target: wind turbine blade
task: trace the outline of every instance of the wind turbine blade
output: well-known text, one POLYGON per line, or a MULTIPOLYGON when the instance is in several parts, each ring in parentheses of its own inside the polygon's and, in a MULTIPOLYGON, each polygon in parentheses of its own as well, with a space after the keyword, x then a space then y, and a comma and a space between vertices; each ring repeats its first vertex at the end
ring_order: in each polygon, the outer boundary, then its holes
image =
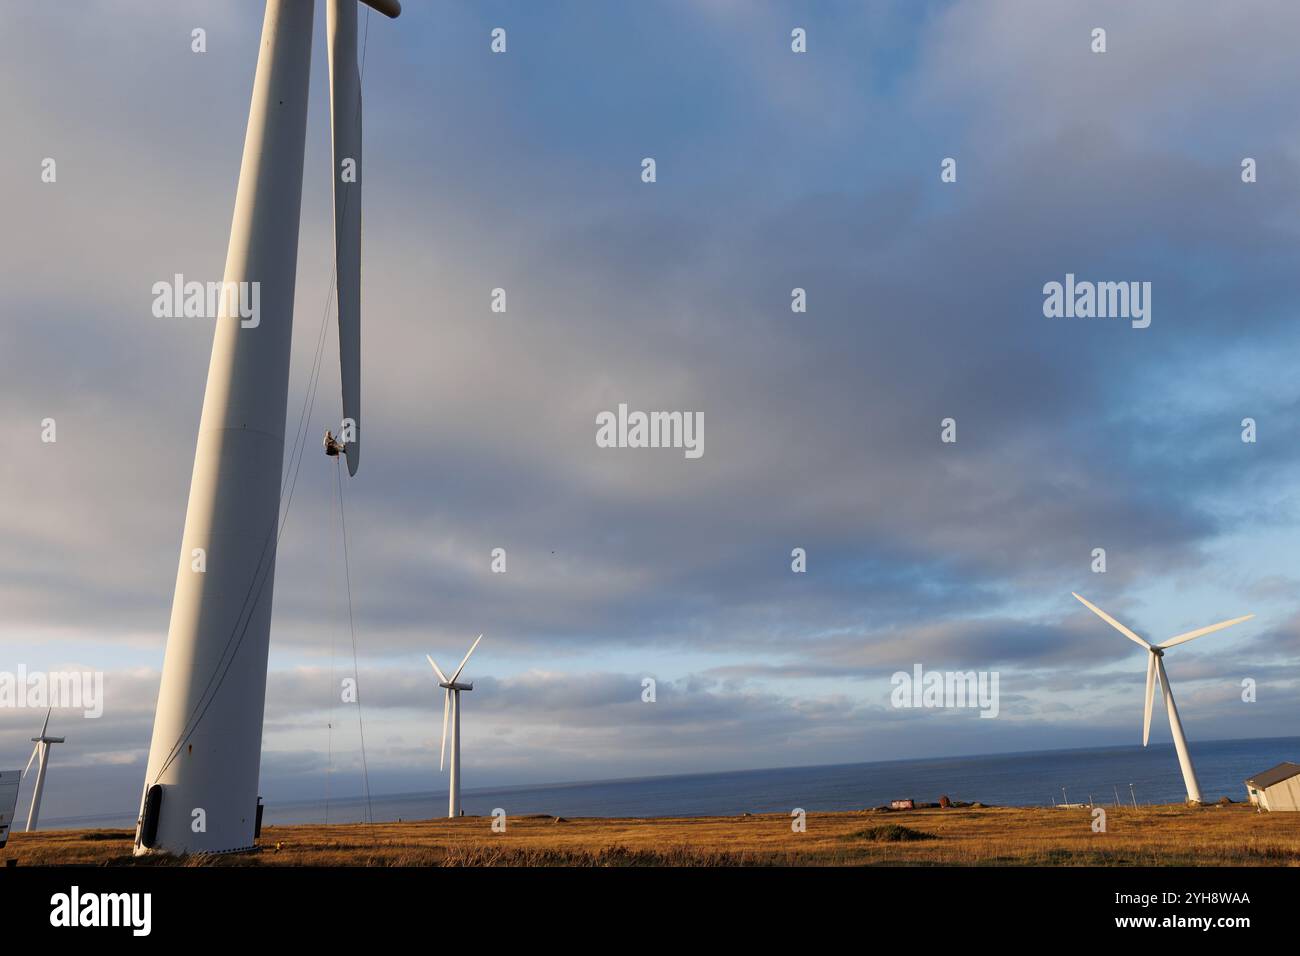
POLYGON ((1072 592, 1073 596, 1101 618, 1129 638, 1140 645, 1145 649, 1149 649, 1151 645, 1131 630, 1091 603, 1076 593, 1072 592))
POLYGON ((1148 664, 1146 681, 1145 706, 1143 733, 1143 746, 1147 747, 1151 723, 1157 666, 1156 654, 1148 654, 1148 664))
POLYGON ((440 753, 440 773, 444 767, 447 735, 449 714, 452 690, 448 688, 445 693, 444 706, 444 713, 442 739, 442 743, 440 753))
POLYGON ((357 0, 327 0, 327 26, 331 98, 337 302, 344 439, 349 475, 356 475, 359 464, 360 408, 360 279, 361 255, 362 118, 361 87, 357 56, 357 0))
POLYGON ((52 713, 52 707, 47 711, 47 715, 44 722, 40 736, 42 737, 46 736, 49 720, 52 713))
POLYGON ((362 0, 366 5, 390 18, 395 19, 401 14, 401 6, 399 0, 362 0))
POLYGON ((449 683, 446 677, 434 661, 431 656, 426 655, 426 659, 428 660, 441 683, 449 683))
POLYGON ((1176 636, 1157 645, 1161 648, 1167 648, 1193 640, 1199 637, 1234 625, 1248 620, 1256 616, 1252 614, 1225 621, 1176 636))
POLYGON ((34 749, 24 770, 22 776, 25 777, 25 775, 29 770, 39 751, 41 745, 39 742, 34 749))
POLYGON ((484 636, 480 634, 475 641, 465 656, 460 663, 451 680, 450 683, 455 683, 468 660, 484 636))

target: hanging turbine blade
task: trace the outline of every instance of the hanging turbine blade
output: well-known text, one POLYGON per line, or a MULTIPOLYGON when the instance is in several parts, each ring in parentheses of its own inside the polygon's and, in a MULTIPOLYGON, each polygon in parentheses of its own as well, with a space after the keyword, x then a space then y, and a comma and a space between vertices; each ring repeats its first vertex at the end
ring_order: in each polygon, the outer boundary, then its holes
POLYGON ((327 0, 327 23, 333 155, 333 188, 340 371, 343 418, 342 439, 350 475, 355 475, 359 467, 360 411, 360 318, 362 123, 361 83, 357 58, 357 0, 327 0))
POLYGON ((1148 664, 1146 681, 1145 706, 1143 732, 1143 747, 1148 745, 1152 714, 1157 667, 1156 654, 1148 654, 1148 664))
POLYGON ((449 714, 452 690, 449 688, 445 691, 442 742, 440 752, 440 772, 444 769, 445 755, 448 725, 449 714))
POLYGON ((455 683, 468 660, 484 636, 480 634, 475 641, 465 656, 460 663, 451 680, 450 683, 455 683))
POLYGON ((434 661, 431 656, 426 655, 426 659, 428 660, 439 679, 440 683, 449 683, 446 677, 434 661))
POLYGON ((1176 636, 1159 644, 1159 648, 1167 648, 1184 643, 1213 632, 1226 628, 1253 618, 1256 615, 1250 614, 1245 616, 1225 621, 1176 636))
POLYGON ((1131 630, 1091 603, 1076 593, 1072 592, 1073 596, 1091 610, 1098 616, 1132 640, 1140 645, 1145 649, 1149 649, 1151 645, 1131 630))
POLYGON ((34 749, 24 770, 22 776, 25 777, 25 775, 30 769, 32 764, 36 758, 40 748, 42 746, 39 742, 34 749))

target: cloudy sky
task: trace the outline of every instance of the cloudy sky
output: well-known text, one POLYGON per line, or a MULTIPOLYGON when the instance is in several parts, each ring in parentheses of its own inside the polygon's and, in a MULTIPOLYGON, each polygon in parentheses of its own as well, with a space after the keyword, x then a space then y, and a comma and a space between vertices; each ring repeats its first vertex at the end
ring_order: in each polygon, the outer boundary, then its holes
MULTIPOLYGON (((464 725, 465 787, 1139 742, 1143 654, 1070 598, 1075 589, 1155 639, 1252 611, 1257 619, 1172 652, 1167 660, 1190 739, 1300 735, 1300 579, 1292 552, 1300 526, 1299 474, 1300 117, 1294 109, 1300 5, 1278 2, 809 2, 663 0, 650 3, 411 1, 399 22, 369 16, 365 64, 364 469, 343 487, 370 786, 377 793, 434 789, 441 705, 424 654, 452 666, 480 631, 464 725), (891 708, 889 675, 915 665, 1000 672, 1001 715, 891 708), (705 454, 596 447, 595 415, 619 405, 702 412, 705 454), (1043 317, 1043 286, 1065 277, 1152 283, 1152 323, 1043 317), (507 29, 508 53, 489 52, 491 28, 507 29), (790 52, 793 27, 807 28, 808 53, 790 52), (791 288, 807 289, 808 312, 791 312, 791 288), (1090 52, 1092 28, 1107 29, 1107 53, 1090 52), (957 159, 957 183, 939 181, 944 157, 957 159), (1257 160, 1258 183, 1242 183, 1242 158, 1257 160), (506 314, 489 310, 495 287, 508 290, 506 314), (641 182, 642 158, 657 160, 657 183, 641 182), (791 573, 794 547, 807 549, 807 573, 791 573), (939 441, 945 417, 957 420, 957 443, 939 441), (657 679, 657 702, 642 703, 642 678, 657 679), (496 547, 508 553, 508 573, 490 573, 496 547), (1106 549, 1107 573, 1091 571, 1093 548, 1106 549), (1244 417, 1257 421, 1258 442, 1241 441, 1244 417), (1242 679, 1257 681, 1258 701, 1241 701, 1242 679)), ((0 405, 7 423, 0 474, 0 671, 104 671, 104 716, 56 711, 51 731, 66 735, 45 800, 46 817, 135 809, 142 782, 214 323, 152 316, 152 284, 172 277, 221 278, 261 23, 259 2, 81 0, 0 7, 0 188, 6 227, 0 235, 0 405), (191 52, 193 28, 207 30, 207 53, 191 52), (44 158, 57 160, 57 182, 40 181, 44 158)), ((353 666, 333 477, 318 436, 338 421, 324 14, 317 14, 288 425, 298 420, 324 319, 324 367, 278 562, 262 775, 267 800, 309 799, 362 790, 356 709, 330 705, 353 666)), ((23 766, 41 714, 0 709, 0 766, 23 766)))

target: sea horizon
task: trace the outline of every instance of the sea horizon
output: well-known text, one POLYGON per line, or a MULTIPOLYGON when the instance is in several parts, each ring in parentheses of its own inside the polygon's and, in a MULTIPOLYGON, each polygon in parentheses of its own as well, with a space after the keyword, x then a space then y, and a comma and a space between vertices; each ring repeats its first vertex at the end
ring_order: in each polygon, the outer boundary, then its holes
MULTIPOLYGON (((713 816, 783 812, 799 807, 811 812, 861 810, 902 799, 935 804, 944 795, 954 801, 1013 807, 1051 806, 1055 803, 1143 805, 1181 803, 1186 795, 1172 742, 1147 746, 1134 745, 998 752, 974 755, 909 758, 481 787, 462 790, 462 805, 466 816, 489 816, 499 807, 514 816, 539 814, 572 817, 637 818, 713 816)), ((340 797, 312 800, 265 800, 264 825, 409 821, 446 817, 447 793, 442 789, 340 797)), ((1206 804, 1226 796, 1238 803, 1246 801, 1245 779, 1285 760, 1300 761, 1300 736, 1198 741, 1192 749, 1206 804)), ((133 827, 135 811, 41 819, 41 829, 64 829, 133 827)))

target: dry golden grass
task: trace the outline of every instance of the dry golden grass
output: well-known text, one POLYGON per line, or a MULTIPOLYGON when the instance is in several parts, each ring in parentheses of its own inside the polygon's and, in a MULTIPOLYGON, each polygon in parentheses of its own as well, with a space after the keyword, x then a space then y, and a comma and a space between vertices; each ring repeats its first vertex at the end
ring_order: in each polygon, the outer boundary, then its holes
MULTIPOLYGON (((266 827, 258 853, 192 859, 150 858, 145 865, 362 866, 557 866, 910 865, 1066 865, 1070 866, 1251 865, 1300 866, 1300 814, 1260 814, 1246 806, 1190 808, 1165 807, 1107 808, 1107 833, 1092 833, 1090 811, 1026 808, 936 809, 808 814, 806 833, 793 833, 788 815, 670 819, 573 819, 557 823, 550 817, 512 817, 505 834, 492 833, 490 818, 353 825, 309 825, 266 827), (921 840, 888 829, 895 824, 924 834, 921 840)), ((131 856, 130 830, 15 833, 0 858, 17 858, 21 866, 67 864, 142 865, 131 856)))

